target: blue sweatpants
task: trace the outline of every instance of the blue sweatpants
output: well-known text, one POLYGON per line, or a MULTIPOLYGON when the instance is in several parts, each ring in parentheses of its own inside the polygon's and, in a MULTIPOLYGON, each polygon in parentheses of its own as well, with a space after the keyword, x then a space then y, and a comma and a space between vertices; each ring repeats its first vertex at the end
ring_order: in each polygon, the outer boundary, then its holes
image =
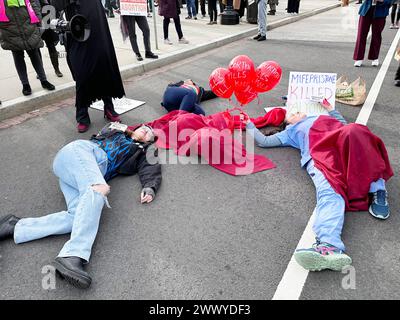
MULTIPOLYGON (((322 242, 328 243, 336 247, 341 250, 345 251, 345 246, 341 239, 341 235, 344 222, 345 206, 345 202, 342 196, 336 193, 321 171, 314 167, 314 160, 310 160, 307 165, 306 170, 311 177, 316 188, 317 205, 316 206, 316 216, 313 229, 318 239, 322 242)), ((371 183, 370 192, 375 192, 379 190, 385 190, 385 183, 384 179, 380 179, 375 182, 371 183)))
POLYGON ((187 88, 177 87, 171 87, 173 86, 167 88, 164 94, 162 105, 166 108, 168 112, 175 110, 181 110, 200 115, 205 115, 204 110, 197 103, 197 94, 192 90, 187 88))

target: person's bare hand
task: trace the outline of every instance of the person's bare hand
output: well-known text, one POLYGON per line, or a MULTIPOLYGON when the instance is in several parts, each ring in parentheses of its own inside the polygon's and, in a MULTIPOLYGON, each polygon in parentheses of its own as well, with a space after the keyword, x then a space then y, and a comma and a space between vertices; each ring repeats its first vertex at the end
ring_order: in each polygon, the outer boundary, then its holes
POLYGON ((247 125, 251 120, 250 119, 250 118, 247 113, 243 112, 241 112, 240 115, 240 119, 243 123, 247 125))
POLYGON ((153 196, 148 194, 146 196, 142 191, 141 196, 141 201, 142 205, 144 203, 149 203, 153 201, 153 196))
POLYGON ((328 111, 329 112, 333 110, 333 107, 325 97, 321 103, 320 103, 324 109, 328 111))

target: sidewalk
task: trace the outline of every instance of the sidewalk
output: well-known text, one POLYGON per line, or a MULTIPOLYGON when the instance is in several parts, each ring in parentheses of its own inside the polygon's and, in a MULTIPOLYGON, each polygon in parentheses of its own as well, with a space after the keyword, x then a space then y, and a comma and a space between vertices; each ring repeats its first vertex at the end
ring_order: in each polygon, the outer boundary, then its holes
MULTIPOLYGON (((167 45, 163 43, 162 22, 162 17, 156 15, 156 21, 158 41, 158 49, 156 48, 153 18, 148 18, 151 32, 152 51, 160 56, 158 60, 146 59, 142 62, 138 62, 131 48, 129 40, 124 43, 119 28, 119 16, 108 19, 122 76, 125 79, 188 57, 231 42, 257 33, 257 24, 249 24, 246 19, 246 14, 241 20, 239 25, 221 25, 218 18, 218 25, 207 25, 208 17, 203 18, 198 14, 198 20, 186 20, 186 9, 184 8, 181 15, 181 20, 184 37, 189 40, 189 44, 178 44, 176 32, 172 21, 169 28, 170 39, 175 44, 167 45)), ((74 83, 66 63, 64 47, 59 46, 60 56, 60 68, 65 77, 57 78, 52 67, 46 47, 42 49, 42 53, 45 68, 49 81, 55 85, 57 90, 52 92, 43 91, 27 56, 26 58, 30 82, 33 92, 32 96, 24 97, 21 92, 22 87, 16 72, 10 51, 0 50, 0 100, 2 104, 0 108, 0 120, 25 112, 36 109, 54 100, 72 96, 74 92, 74 83)), ((303 18, 340 5, 338 0, 301 0, 300 15, 296 16, 288 15, 285 10, 286 2, 282 0, 278 7, 276 15, 267 17, 269 28, 275 27, 296 21, 303 18)), ((142 34, 138 26, 136 30, 139 47, 144 57, 142 34)))

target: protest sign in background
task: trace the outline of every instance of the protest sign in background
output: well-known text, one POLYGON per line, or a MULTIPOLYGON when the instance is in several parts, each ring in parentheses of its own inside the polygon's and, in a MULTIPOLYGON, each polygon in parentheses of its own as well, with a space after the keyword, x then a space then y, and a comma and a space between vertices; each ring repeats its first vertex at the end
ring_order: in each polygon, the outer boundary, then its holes
POLYGON ((120 7, 121 15, 140 16, 147 16, 147 0, 120 0, 120 7))

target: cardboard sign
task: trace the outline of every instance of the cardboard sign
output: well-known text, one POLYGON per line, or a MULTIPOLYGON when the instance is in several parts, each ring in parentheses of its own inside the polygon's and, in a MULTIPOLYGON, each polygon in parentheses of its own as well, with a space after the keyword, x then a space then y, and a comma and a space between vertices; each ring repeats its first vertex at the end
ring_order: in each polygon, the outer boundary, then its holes
POLYGON ((288 97, 287 104, 289 107, 299 102, 316 102, 325 98, 329 101, 331 105, 335 108, 335 98, 337 74, 331 73, 296 72, 290 72, 289 78, 288 97))
POLYGON ((147 16, 147 0, 120 0, 120 7, 121 15, 124 16, 147 16))
MULTIPOLYGON (((145 102, 126 98, 122 98, 120 99, 112 99, 114 106, 115 111, 120 115, 136 108, 146 103, 145 102)), ((103 111, 104 107, 104 102, 101 100, 92 104, 90 107, 98 110, 103 111)))

